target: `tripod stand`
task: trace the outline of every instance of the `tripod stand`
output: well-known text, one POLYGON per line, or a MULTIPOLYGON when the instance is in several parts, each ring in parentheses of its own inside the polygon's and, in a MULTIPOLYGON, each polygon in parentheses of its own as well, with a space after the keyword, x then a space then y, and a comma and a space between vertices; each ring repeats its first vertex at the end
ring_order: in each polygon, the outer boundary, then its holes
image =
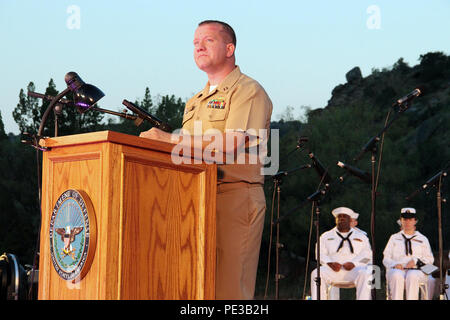
MULTIPOLYGON (((308 164, 286 171, 281 171, 274 175, 265 179, 267 180, 271 178, 273 181, 273 192, 271 213, 270 222, 270 232, 268 254, 268 266, 266 280, 265 292, 264 299, 267 299, 268 293, 268 287, 270 272, 270 265, 272 245, 273 226, 276 225, 276 242, 275 246, 276 250, 275 283, 275 299, 278 300, 279 296, 279 280, 284 277, 279 272, 279 249, 285 246, 279 241, 280 235, 280 228, 279 224, 281 220, 280 215, 281 191, 281 186, 283 182, 283 178, 290 175, 295 172, 300 170, 312 167, 308 164), (275 222, 273 219, 275 201, 275 195, 277 195, 277 217, 275 222)), ((300 137, 297 142, 296 147, 287 154, 286 158, 296 151, 304 147, 305 142, 309 141, 307 137, 300 137)))
POLYGON ((321 248, 320 241, 320 199, 322 195, 324 195, 323 190, 316 192, 308 197, 308 200, 313 202, 313 206, 315 209, 315 218, 314 222, 316 234, 317 258, 317 272, 315 280, 316 284, 317 300, 321 300, 321 278, 320 271, 321 267, 320 248, 321 248))
POLYGON ((265 299, 267 298, 268 282, 270 271, 270 264, 272 241, 272 234, 273 226, 276 225, 276 240, 275 247, 276 251, 275 280, 275 299, 278 300, 279 296, 279 280, 283 278, 283 275, 279 273, 279 251, 284 245, 280 241, 280 220, 281 222, 280 214, 281 192, 281 186, 283 182, 283 177, 287 176, 292 173, 304 169, 312 167, 308 164, 293 169, 288 171, 282 171, 273 176, 272 177, 274 184, 273 196, 272 201, 271 219, 270 234, 269 244, 268 261, 268 268, 266 282, 265 295, 265 299), (277 196, 277 217, 275 221, 273 221, 273 217, 275 198, 275 193, 277 196))
POLYGON ((444 279, 443 272, 444 274, 443 265, 443 245, 442 222, 442 203, 444 200, 442 197, 441 191, 443 183, 443 178, 447 176, 446 169, 440 171, 435 175, 428 180, 422 187, 418 189, 405 199, 410 200, 422 190, 425 190, 430 187, 436 187, 436 201, 437 205, 438 225, 438 235, 439 257, 439 296, 440 300, 444 300, 445 298, 446 285, 444 279))
MULTIPOLYGON (((320 189, 320 187, 322 184, 323 180, 331 179, 328 174, 328 171, 324 169, 321 178, 319 185, 319 189, 308 197, 298 206, 294 208, 281 217, 279 215, 279 209, 278 211, 277 220, 271 223, 271 237, 272 236, 272 226, 276 224, 277 226, 277 230, 279 230, 279 223, 284 219, 294 212, 299 210, 308 203, 311 202, 313 203, 313 208, 315 208, 316 218, 312 217, 310 218, 313 220, 316 227, 316 237, 317 241, 321 240, 320 239, 320 199, 326 195, 326 191, 329 187, 329 183, 325 184, 325 189, 320 189)), ((276 299, 278 299, 278 282, 283 276, 278 273, 278 264, 279 262, 277 257, 276 264, 276 299)), ((316 280, 318 283, 319 288, 320 286, 320 266, 319 264, 316 280)), ((320 261, 320 243, 321 242, 317 242, 318 251, 317 252, 318 261, 320 261)), ((276 246, 277 250, 284 246, 278 242, 279 236, 277 232, 277 242, 276 246)), ((266 283, 266 297, 267 295, 267 286, 269 274, 269 270, 268 273, 266 283)), ((314 167, 319 161, 316 158, 313 162, 314 167)), ((269 266, 270 264, 270 246, 269 248, 269 266)), ((307 167, 311 167, 311 165, 307 165, 300 168, 307 167)), ((272 203, 272 213, 273 211, 273 206, 274 200, 272 203)), ((273 221, 273 213, 270 221, 273 221)), ((273 199, 275 199, 275 190, 274 192, 273 199)), ((272 241, 272 237, 270 238, 270 244, 272 241)), ((308 250, 308 260, 309 258, 309 248, 308 250)), ((320 290, 319 292, 319 300, 320 298, 320 290)), ((279 202, 277 207, 279 208, 279 202)), ((306 266, 306 271, 308 268, 306 266)), ((277 255, 278 258, 278 252, 277 255)))

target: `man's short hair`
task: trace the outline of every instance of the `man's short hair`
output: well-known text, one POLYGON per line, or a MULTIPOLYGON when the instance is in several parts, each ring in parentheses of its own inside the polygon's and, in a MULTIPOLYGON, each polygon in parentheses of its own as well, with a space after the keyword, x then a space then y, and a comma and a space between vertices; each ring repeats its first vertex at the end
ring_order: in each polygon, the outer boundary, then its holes
POLYGON ((215 23, 216 24, 220 24, 223 28, 223 32, 225 32, 230 39, 232 43, 236 46, 236 36, 234 31, 232 27, 228 24, 224 22, 216 20, 204 20, 198 24, 198 26, 215 23))

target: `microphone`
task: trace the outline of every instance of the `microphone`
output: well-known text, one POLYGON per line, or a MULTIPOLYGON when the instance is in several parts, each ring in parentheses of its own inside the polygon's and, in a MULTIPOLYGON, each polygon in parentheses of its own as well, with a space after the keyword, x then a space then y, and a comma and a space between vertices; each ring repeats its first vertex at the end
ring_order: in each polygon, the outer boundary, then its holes
POLYGON ((125 106, 136 114, 140 117, 136 120, 142 119, 139 121, 145 120, 149 121, 151 124, 159 129, 169 133, 173 131, 172 130, 170 126, 166 123, 156 117, 151 115, 146 111, 142 109, 134 104, 124 99, 122 103, 125 106))
POLYGON ((422 185, 422 187, 414 191, 413 193, 406 197, 406 200, 409 201, 413 198, 422 190, 424 190, 435 185, 437 183, 441 176, 444 177, 448 176, 447 175, 447 172, 443 170, 442 170, 426 181, 425 184, 422 185))
POLYGON ((427 187, 435 185, 438 180, 441 176, 447 176, 447 172, 446 172, 442 170, 441 171, 436 174, 436 175, 432 177, 427 181, 426 182, 422 187, 424 189, 429 188, 427 187))
POLYGON ((371 177, 368 173, 357 168, 343 163, 343 162, 338 161, 337 165, 342 168, 343 168, 353 175, 359 178, 363 181, 370 184, 372 182, 372 178, 371 177))
POLYGON ((423 95, 424 91, 424 90, 423 86, 419 86, 419 87, 415 89, 411 92, 396 101, 393 105, 394 106, 401 106, 405 104, 406 103, 408 103, 415 98, 421 95, 423 95))
POLYGON ((309 156, 313 162, 313 166, 316 171, 327 187, 327 184, 328 186, 331 180, 331 177, 328 172, 324 167, 320 161, 316 157, 311 151, 309 154, 309 156))

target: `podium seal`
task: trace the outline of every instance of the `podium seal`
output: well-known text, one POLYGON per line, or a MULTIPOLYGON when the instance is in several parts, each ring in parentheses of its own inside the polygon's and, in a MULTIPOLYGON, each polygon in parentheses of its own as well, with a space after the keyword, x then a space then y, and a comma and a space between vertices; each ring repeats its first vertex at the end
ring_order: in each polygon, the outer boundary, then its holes
POLYGON ((88 196, 84 191, 70 189, 63 192, 55 203, 50 220, 50 229, 49 234, 51 259, 54 267, 59 276, 65 280, 70 280, 73 282, 77 282, 83 278, 87 273, 95 253, 96 241, 96 228, 94 210, 91 202, 88 196))

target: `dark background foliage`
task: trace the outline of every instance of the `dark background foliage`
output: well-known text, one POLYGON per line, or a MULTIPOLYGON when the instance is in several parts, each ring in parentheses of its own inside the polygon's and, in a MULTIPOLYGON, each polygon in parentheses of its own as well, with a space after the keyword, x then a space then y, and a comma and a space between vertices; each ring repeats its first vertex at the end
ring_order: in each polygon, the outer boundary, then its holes
MULTIPOLYGON (((371 173, 370 153, 366 153, 357 163, 353 159, 369 139, 379 133, 387 121, 395 120, 378 145, 376 164, 381 166, 376 205, 376 263, 381 266, 382 252, 390 235, 398 230, 397 220, 402 207, 411 206, 417 208, 419 220, 418 229, 428 237, 434 251, 438 250, 436 188, 420 193, 409 202, 404 198, 423 185, 427 179, 450 165, 450 134, 448 128, 450 117, 450 57, 440 52, 431 52, 421 56, 419 65, 409 66, 401 58, 390 68, 372 70, 372 74, 364 78, 357 67, 347 73, 347 83, 336 86, 326 107, 307 111, 301 120, 293 119, 289 107, 284 117, 271 123, 271 128, 279 130, 280 170, 290 170, 311 162, 307 152, 312 151, 328 170, 332 178, 332 184, 321 204, 320 227, 321 233, 335 226, 330 211, 337 206, 349 206, 360 214, 359 227, 370 234, 371 196, 370 186, 336 166, 338 160, 371 173), (397 99, 420 85, 425 85, 425 94, 415 100, 409 109, 401 113, 390 105, 397 99), (300 136, 306 136, 310 139, 302 148, 296 148, 300 136), (343 183, 338 179, 344 175, 343 183)), ((40 216, 38 201, 37 163, 42 160, 33 148, 21 143, 21 137, 5 133, 0 114, 0 247, 0 253, 7 252, 17 254, 22 264, 32 264, 39 226, 40 216)), ((311 226, 312 205, 304 200, 318 189, 320 180, 313 168, 294 172, 284 179, 281 188, 280 216, 287 215, 280 223, 280 272, 286 277, 279 282, 280 298, 301 298, 304 280, 309 281, 309 273, 314 266, 312 251, 309 269, 305 271, 305 263, 308 253, 309 237, 316 238, 311 226), (292 210, 303 203, 301 209, 292 210)), ((146 123, 138 127, 130 120, 107 116, 95 110, 79 114, 76 109, 64 107, 60 118, 59 135, 108 130, 135 135, 152 127, 146 123)), ((267 212, 260 257, 256 297, 264 297, 268 261, 271 265, 269 293, 273 297, 275 259, 273 243, 269 261, 270 231, 273 184, 270 178, 265 185, 267 212)), ((26 91, 35 91, 34 83, 30 82, 25 90, 20 90, 18 103, 12 115, 22 132, 36 133, 48 102, 27 96, 26 91)), ((142 100, 134 101, 137 105, 169 123, 173 129, 180 127, 184 106, 183 100, 172 95, 152 97, 147 86, 142 100)), ((448 249, 448 232, 450 225, 447 204, 443 205, 444 249, 448 249)), ((54 133, 54 122, 49 118, 44 131, 45 136, 54 133)), ((51 79, 45 93, 54 96, 59 92, 51 79)), ((448 181, 444 180, 442 192, 444 198, 448 196, 448 181)))

